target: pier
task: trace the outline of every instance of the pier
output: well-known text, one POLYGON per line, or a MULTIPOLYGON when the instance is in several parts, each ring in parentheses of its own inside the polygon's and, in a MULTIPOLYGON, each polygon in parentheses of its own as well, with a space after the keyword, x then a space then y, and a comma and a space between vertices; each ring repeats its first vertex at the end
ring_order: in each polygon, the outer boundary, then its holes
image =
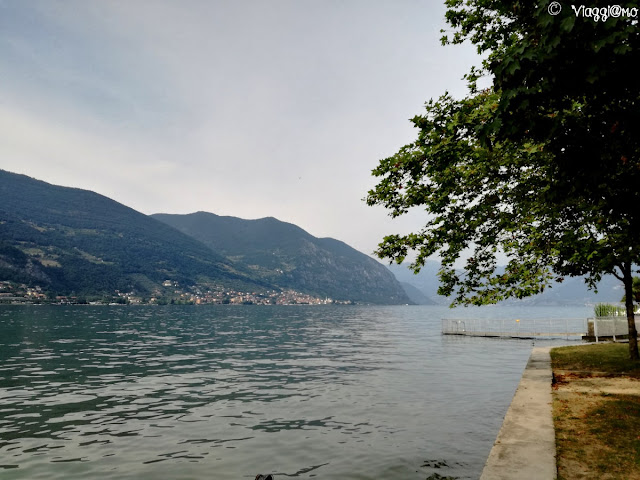
POLYGON ((494 337, 523 339, 542 338, 580 339, 588 334, 588 320, 584 318, 548 318, 544 319, 442 319, 442 335, 456 335, 482 337, 494 337))

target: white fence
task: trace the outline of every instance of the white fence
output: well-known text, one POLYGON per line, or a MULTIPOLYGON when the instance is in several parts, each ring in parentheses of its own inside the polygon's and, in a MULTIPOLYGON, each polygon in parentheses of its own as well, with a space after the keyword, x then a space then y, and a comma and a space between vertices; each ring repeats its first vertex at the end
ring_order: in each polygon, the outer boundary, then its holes
MULTIPOLYGON (((619 337, 628 336, 629 332, 628 327, 628 321, 626 316, 611 316, 607 317, 597 317, 588 319, 588 336, 595 337, 596 343, 602 338, 612 338, 615 342, 619 337)), ((639 326, 640 315, 636 314, 635 319, 636 325, 639 326)))
POLYGON ((587 318, 566 318, 560 319, 556 318, 540 319, 479 319, 442 319, 442 334, 449 335, 459 335, 493 337, 522 338, 533 338, 537 337, 558 338, 581 337, 587 335, 587 318))

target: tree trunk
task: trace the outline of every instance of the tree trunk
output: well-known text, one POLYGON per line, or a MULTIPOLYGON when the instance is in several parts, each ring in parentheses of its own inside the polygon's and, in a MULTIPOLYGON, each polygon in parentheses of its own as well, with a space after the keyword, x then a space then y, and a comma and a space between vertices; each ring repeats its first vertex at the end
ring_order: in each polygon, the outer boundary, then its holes
POLYGON ((623 279, 625 290, 625 304, 628 324, 629 332, 629 354, 631 360, 639 360, 640 357, 638 349, 637 330, 636 328, 633 304, 633 281, 631 267, 631 263, 623 265, 623 279))

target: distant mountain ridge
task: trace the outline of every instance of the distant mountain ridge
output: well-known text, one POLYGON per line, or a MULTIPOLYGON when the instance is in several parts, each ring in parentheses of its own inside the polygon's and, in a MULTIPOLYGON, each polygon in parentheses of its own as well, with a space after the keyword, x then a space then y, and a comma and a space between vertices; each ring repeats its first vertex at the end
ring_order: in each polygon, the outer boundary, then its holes
POLYGON ((29 177, 0 170, 0 280, 13 280, 42 285, 62 293, 95 294, 109 291, 135 289, 146 292, 167 278, 185 284, 204 280, 229 285, 250 285, 255 288, 259 285, 229 261, 188 236, 162 223, 106 197, 86 190, 56 186, 29 177))
MULTIPOLYGON (((624 293, 621 282, 612 276, 604 276, 598 286, 598 293, 588 289, 581 277, 568 277, 561 283, 554 283, 551 288, 547 288, 542 294, 525 298, 521 300, 511 299, 501 303, 506 305, 541 306, 582 305, 603 302, 618 303, 624 293)), ((412 286, 427 298, 427 303, 420 301, 418 296, 411 298, 418 304, 429 304, 428 301, 432 301, 438 304, 446 305, 450 304, 450 299, 437 295, 439 279, 437 275, 440 265, 437 261, 428 261, 416 276, 406 265, 393 264, 388 266, 389 269, 401 283, 406 283, 412 286)))
POLYGON ((417 305, 436 305, 437 303, 413 285, 409 283, 405 282, 399 282, 409 297, 411 301, 417 305))
POLYGON ((184 286, 213 285, 249 292, 289 289, 308 294, 340 300, 384 304, 411 303, 393 275, 381 264, 336 239, 317 239, 298 227, 272 218, 250 221, 201 213, 196 215, 195 229, 187 234, 168 224, 167 218, 159 219, 145 215, 106 197, 87 190, 57 186, 22 175, 0 170, 0 280, 39 286, 48 291, 66 295, 98 295, 134 291, 149 295, 159 290, 163 284, 184 286), (214 218, 220 221, 214 230, 201 230, 214 218), (206 242, 197 237, 204 233, 206 242))
POLYGON ((317 238, 295 225, 280 221, 272 217, 252 220, 221 216, 206 212, 198 212, 184 215, 154 214, 153 218, 162 221, 199 241, 233 261, 243 264, 260 280, 285 288, 290 288, 335 299, 344 299, 346 294, 351 300, 362 302, 400 304, 398 303, 412 303, 393 275, 380 263, 340 241, 330 238, 317 238))

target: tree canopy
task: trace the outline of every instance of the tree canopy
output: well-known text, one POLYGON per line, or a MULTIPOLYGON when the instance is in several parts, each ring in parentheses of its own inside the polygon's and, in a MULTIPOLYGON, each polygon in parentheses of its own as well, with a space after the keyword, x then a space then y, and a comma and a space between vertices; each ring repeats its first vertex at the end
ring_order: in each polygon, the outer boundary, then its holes
POLYGON ((418 253, 412 267, 416 272, 430 255, 439 254, 442 260, 440 293, 453 296, 453 304, 482 304, 539 293, 553 281, 568 275, 583 275, 593 288, 604 273, 616 275, 626 286, 631 358, 638 358, 631 290, 633 269, 640 264, 640 116, 640 82, 632 75, 640 57, 640 31, 636 17, 622 15, 598 21, 567 9, 554 16, 548 2, 481 0, 449 0, 446 18, 453 29, 442 43, 459 43, 469 39, 487 59, 467 75, 469 95, 459 100, 446 95, 426 104, 426 113, 412 119, 419 131, 417 140, 381 162, 372 173, 381 179, 367 197, 367 203, 386 206, 393 217, 419 206, 429 214, 424 229, 409 235, 388 235, 379 246, 378 255, 401 262, 412 249, 418 253), (479 92, 476 81, 483 75, 491 75, 494 87, 479 92), (496 267, 499 251, 509 258, 504 272, 496 267), (454 262, 468 255, 463 273, 456 271, 454 262))

